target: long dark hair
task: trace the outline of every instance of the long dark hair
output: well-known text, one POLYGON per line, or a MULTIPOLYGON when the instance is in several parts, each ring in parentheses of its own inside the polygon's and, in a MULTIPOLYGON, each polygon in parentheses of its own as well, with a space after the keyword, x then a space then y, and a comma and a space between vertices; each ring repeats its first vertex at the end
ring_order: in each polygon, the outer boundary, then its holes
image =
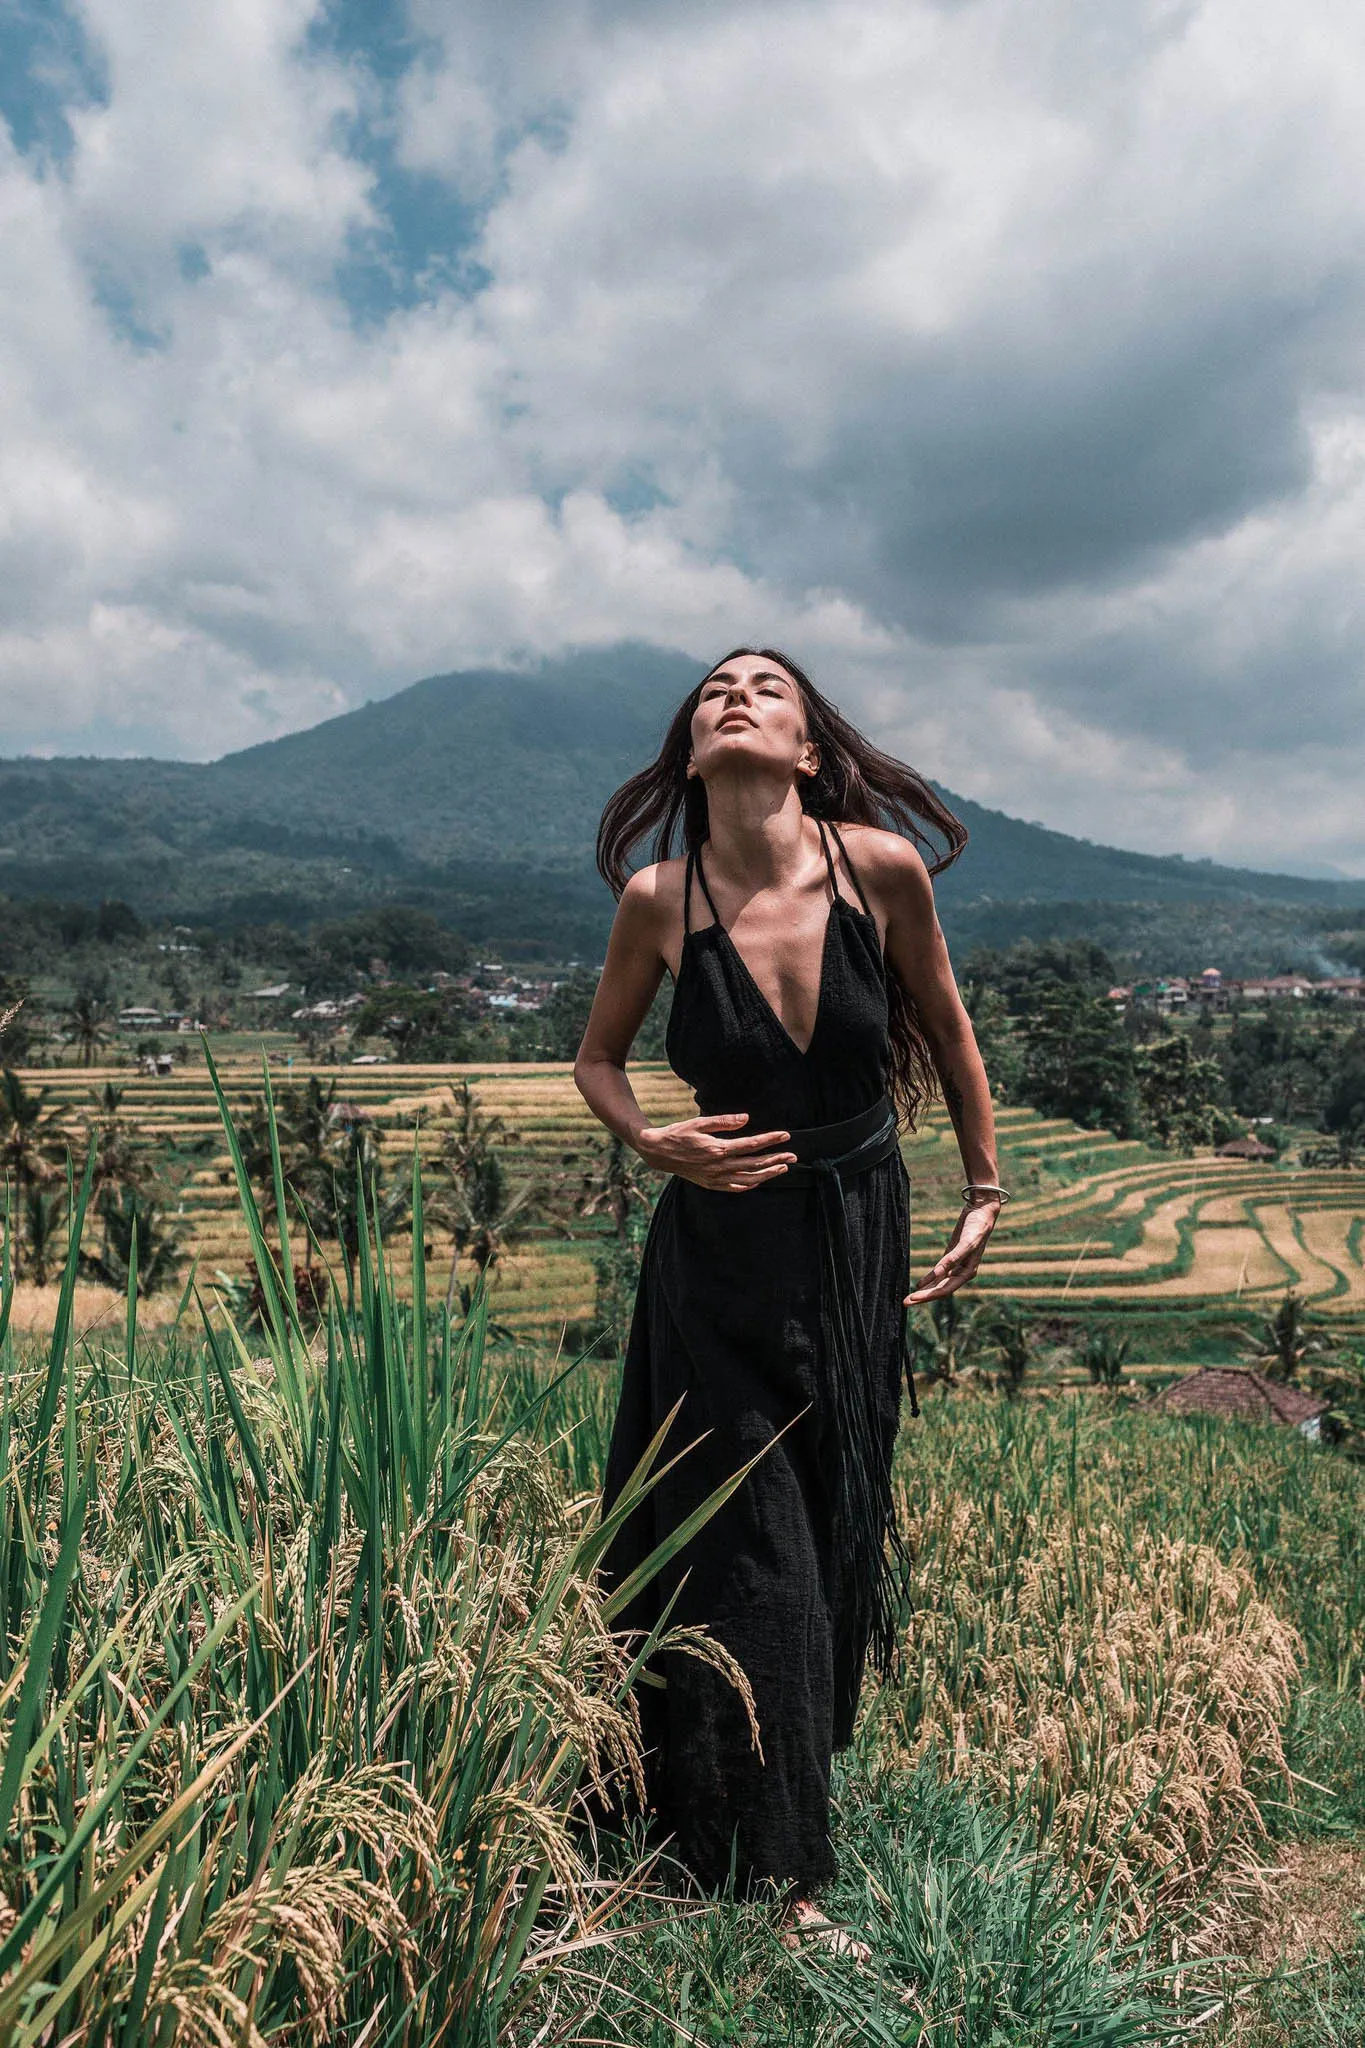
MULTIPOLYGON (((932 876, 955 861, 968 840, 967 830, 922 777, 904 763, 880 751, 849 723, 795 662, 775 648, 737 648, 709 669, 674 714, 657 758, 618 788, 604 807, 597 835, 596 857, 599 871, 618 900, 629 878, 628 855, 641 839, 653 832, 653 860, 672 858, 674 833, 681 820, 682 850, 695 851, 709 836, 706 788, 700 776, 687 777, 691 722, 704 685, 725 663, 745 654, 779 664, 797 685, 805 713, 808 738, 819 747, 819 773, 800 777, 799 792, 804 812, 839 823, 854 822, 900 831, 918 846, 932 876)), ((937 1076, 913 996, 887 961, 891 1092, 901 1128, 914 1129, 919 1112, 936 1092, 937 1076)))

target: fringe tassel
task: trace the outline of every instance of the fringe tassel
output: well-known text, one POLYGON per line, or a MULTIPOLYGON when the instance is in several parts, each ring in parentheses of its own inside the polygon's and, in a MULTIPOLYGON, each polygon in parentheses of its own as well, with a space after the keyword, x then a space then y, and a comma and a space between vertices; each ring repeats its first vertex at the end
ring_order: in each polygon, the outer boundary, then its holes
MULTIPOLYGON (((902 1674, 898 1620, 908 1598, 910 1558, 896 1520, 889 1470, 868 1370, 870 1344, 852 1267, 844 1189, 836 1167, 816 1160, 817 1185, 827 1227, 821 1232, 835 1436, 835 1534, 851 1558, 856 1620, 867 1641, 870 1661, 883 1677, 895 1682, 902 1674)), ((905 1358, 906 1311, 901 1307, 901 1357, 905 1358)))

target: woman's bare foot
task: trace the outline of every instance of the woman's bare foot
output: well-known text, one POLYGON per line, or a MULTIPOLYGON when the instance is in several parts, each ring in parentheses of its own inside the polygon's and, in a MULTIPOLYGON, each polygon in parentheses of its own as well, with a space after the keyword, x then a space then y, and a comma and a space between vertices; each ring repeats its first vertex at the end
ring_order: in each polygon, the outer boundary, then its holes
POLYGON ((817 1940, 835 1953, 847 1955, 860 1964, 871 1962, 870 1945, 832 1924, 815 1903, 805 1897, 798 1897, 787 1908, 781 1938, 785 1947, 795 1952, 804 1941, 817 1940))

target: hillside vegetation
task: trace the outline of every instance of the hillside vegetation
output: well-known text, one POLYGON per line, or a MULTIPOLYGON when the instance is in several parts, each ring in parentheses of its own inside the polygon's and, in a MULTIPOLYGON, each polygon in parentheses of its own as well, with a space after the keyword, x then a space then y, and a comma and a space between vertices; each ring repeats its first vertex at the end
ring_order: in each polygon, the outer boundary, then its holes
MULTIPOLYGON (((698 677, 695 663, 657 649, 629 646, 547 662, 524 673, 469 671, 431 678, 313 728, 208 764, 93 759, 0 761, 0 889, 15 897, 123 898, 144 915, 208 921, 300 921, 395 897, 437 912, 472 940, 556 942, 581 955, 602 947, 611 905, 591 862, 597 821, 606 796, 656 752, 669 716, 698 677)), ((1194 954, 1217 948, 1228 971, 1307 968, 1365 900, 1365 884, 1320 882, 1121 851, 1068 837, 948 794, 973 834, 969 850, 939 886, 945 922, 956 943, 1084 933, 1111 944, 1181 935, 1194 954)))

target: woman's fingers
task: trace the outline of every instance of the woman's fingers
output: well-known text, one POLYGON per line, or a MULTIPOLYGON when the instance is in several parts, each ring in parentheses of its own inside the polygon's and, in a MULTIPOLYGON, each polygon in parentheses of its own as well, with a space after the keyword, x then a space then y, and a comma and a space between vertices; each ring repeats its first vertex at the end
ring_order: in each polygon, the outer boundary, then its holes
POLYGON ((960 1252, 952 1250, 945 1254, 905 1299, 906 1304, 913 1305, 951 1293, 972 1277, 980 1262, 983 1246, 974 1246, 960 1252))

